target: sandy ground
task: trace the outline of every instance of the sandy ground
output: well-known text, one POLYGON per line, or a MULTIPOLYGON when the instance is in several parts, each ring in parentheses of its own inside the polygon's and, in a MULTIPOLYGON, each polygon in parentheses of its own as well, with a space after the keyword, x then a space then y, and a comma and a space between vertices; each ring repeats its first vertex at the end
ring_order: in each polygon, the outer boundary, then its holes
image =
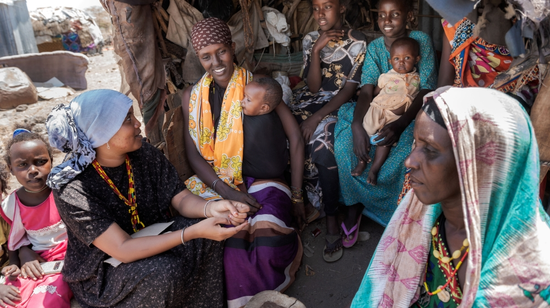
MULTIPOLYGON (((370 233, 370 240, 359 242, 351 249, 345 249, 343 258, 335 263, 326 263, 321 256, 324 248, 325 220, 321 219, 312 223, 303 231, 301 239, 304 245, 308 245, 314 253, 310 257, 303 255, 302 264, 296 276, 296 280, 285 293, 300 300, 308 307, 315 308, 325 308, 348 307, 360 284, 378 242, 383 232, 383 228, 369 219, 363 217, 360 231, 370 233), (318 228, 323 232, 316 237, 312 237, 312 231, 318 228)), ((17 123, 27 123, 31 125, 34 131, 45 134, 45 123, 47 116, 53 107, 61 103, 67 103, 84 91, 76 91, 72 96, 46 101, 41 101, 28 107, 25 111, 19 112, 14 110, 0 111, 0 135, 4 142, 10 135, 17 123)), ((104 54, 88 58, 90 62, 86 76, 88 83, 88 90, 95 89, 108 89, 119 90, 121 79, 117 64, 112 50, 106 50, 104 54)), ((56 151, 54 155, 54 164, 58 164, 65 158, 63 153, 56 151)), ((20 186, 13 176, 9 181, 12 189, 20 186)), ((136 111, 136 115, 141 121, 141 116, 136 111)), ((138 107, 134 104, 134 110, 139 111, 138 107)), ((3 155, 3 146, 0 154, 3 155)))

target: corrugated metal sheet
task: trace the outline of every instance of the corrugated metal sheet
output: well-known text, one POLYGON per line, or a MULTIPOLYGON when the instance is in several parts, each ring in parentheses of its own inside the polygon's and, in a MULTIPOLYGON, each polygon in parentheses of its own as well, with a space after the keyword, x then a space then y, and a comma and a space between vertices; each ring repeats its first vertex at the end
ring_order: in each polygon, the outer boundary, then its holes
POLYGON ((12 1, 0 0, 0 57, 30 53, 37 53, 38 51, 30 18, 26 2, 25 0, 16 0, 12 1))

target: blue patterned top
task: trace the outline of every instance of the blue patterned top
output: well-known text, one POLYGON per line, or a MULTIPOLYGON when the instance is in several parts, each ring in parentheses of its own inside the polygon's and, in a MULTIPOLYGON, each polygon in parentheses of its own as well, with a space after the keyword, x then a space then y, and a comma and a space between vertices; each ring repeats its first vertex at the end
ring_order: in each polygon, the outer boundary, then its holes
MULTIPOLYGON (((390 56, 389 51, 385 48, 384 37, 381 37, 369 43, 362 70, 361 85, 370 84, 376 86, 379 78, 381 74, 386 73, 393 68, 389 62, 390 56)), ((408 37, 415 39, 420 44, 420 54, 421 58, 416 67, 420 75, 420 90, 428 89, 435 90, 437 86, 437 81, 436 60, 432 40, 426 33, 419 31, 411 31, 408 37)))

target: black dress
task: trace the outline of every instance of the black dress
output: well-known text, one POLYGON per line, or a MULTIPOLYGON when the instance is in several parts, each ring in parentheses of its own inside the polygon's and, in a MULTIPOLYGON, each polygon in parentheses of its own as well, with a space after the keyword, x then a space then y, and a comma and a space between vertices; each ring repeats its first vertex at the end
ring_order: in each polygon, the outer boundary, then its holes
MULTIPOLYGON (((223 245, 219 242, 202 239, 196 239, 155 256, 114 267, 104 262, 109 256, 92 244, 112 223, 116 223, 129 234, 133 233, 128 206, 123 203, 91 165, 90 166, 60 190, 54 190, 54 197, 60 214, 67 227, 69 242, 63 270, 64 279, 68 282, 77 300, 83 308, 90 307, 223 307, 224 301, 223 268, 223 245)), ((179 216, 172 219, 169 208, 172 197, 185 189, 175 169, 161 153, 145 141, 140 149, 129 154, 134 176, 138 215, 145 226, 160 222, 175 221, 168 229, 174 231, 198 222, 198 219, 190 219, 179 216)), ((125 164, 114 168, 103 168, 123 195, 128 189, 128 179, 125 164)))

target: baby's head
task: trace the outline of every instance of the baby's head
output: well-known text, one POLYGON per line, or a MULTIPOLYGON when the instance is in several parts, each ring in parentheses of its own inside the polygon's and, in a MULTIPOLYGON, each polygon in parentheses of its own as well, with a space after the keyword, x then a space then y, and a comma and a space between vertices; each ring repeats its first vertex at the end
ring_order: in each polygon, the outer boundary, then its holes
POLYGON ((39 191, 45 187, 47 178, 51 170, 53 160, 52 149, 49 144, 39 134, 33 133, 25 129, 16 129, 12 137, 8 142, 6 146, 6 153, 4 157, 10 171, 17 179, 20 184, 28 190, 33 191, 39 191))
POLYGON ((390 48, 390 57, 389 61, 393 68, 396 72, 402 74, 409 73, 413 71, 415 64, 419 63, 420 57, 420 48, 419 44, 416 40, 409 37, 404 37, 398 39, 394 41, 390 48))
POLYGON ((282 100, 282 89, 280 84, 274 79, 267 77, 263 77, 254 80, 254 81, 247 84, 244 90, 244 97, 241 103, 243 113, 248 116, 256 116, 266 114, 274 110, 282 100))

